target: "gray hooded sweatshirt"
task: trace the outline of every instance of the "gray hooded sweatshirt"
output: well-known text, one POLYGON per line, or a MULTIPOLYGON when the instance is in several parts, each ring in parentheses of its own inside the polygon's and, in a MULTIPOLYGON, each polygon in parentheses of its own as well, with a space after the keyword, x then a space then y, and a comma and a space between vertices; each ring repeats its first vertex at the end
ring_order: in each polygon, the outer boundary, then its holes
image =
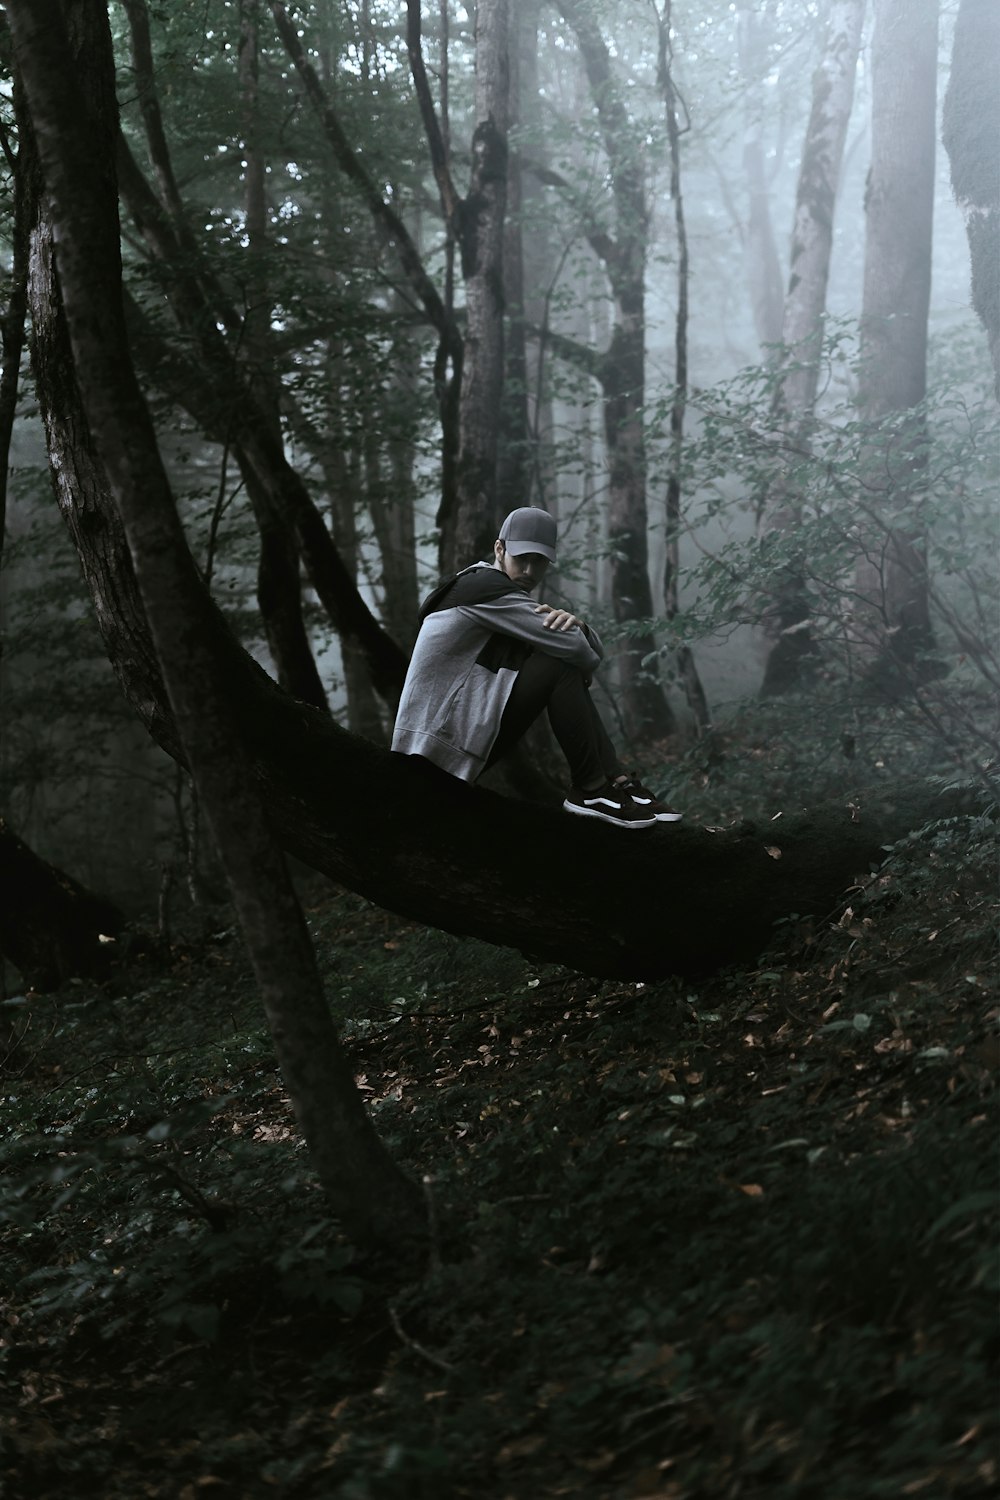
POLYGON ((498 733, 503 713, 521 665, 536 650, 565 661, 589 677, 604 655, 599 637, 588 625, 563 632, 547 629, 528 590, 488 563, 478 563, 441 584, 422 605, 420 628, 400 700, 391 747, 395 752, 423 756, 445 771, 465 781, 475 781, 484 768, 498 733))

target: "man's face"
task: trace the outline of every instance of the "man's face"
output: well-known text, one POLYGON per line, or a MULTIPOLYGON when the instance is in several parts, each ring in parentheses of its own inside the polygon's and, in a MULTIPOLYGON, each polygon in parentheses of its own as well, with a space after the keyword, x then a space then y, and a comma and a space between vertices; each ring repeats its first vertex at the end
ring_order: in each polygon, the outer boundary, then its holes
POLYGON ((531 591, 540 584, 549 566, 549 560, 540 554, 528 553, 515 556, 508 552, 503 542, 497 541, 495 548, 496 565, 513 581, 521 584, 531 591))

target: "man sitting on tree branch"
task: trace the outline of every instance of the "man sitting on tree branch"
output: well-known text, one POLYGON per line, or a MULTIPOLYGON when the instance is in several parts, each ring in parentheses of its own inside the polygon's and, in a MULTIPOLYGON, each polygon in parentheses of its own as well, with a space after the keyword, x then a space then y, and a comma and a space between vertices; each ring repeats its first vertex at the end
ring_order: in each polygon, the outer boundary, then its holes
POLYGON ((556 556, 557 523, 546 511, 526 506, 507 515, 494 546, 494 563, 478 562, 442 583, 421 606, 421 625, 403 689, 392 742, 393 751, 422 757, 452 775, 471 783, 510 752, 545 708, 554 734, 568 762, 572 784, 563 806, 569 813, 596 818, 622 828, 639 830, 681 818, 623 770, 589 693, 590 678, 604 654, 597 632, 567 610, 530 600, 556 556))

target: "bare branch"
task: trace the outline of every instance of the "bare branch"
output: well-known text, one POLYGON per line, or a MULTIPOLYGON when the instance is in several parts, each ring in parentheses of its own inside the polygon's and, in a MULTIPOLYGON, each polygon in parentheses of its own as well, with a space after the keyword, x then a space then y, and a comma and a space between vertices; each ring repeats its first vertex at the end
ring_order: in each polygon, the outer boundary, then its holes
POLYGON ((424 62, 421 41, 421 0, 407 0, 407 46, 411 72, 427 139, 435 179, 438 185, 443 212, 449 224, 453 223, 460 207, 460 197, 456 190, 449 170, 447 145, 434 107, 424 62))
POLYGON ((454 322, 424 266, 417 247, 399 214, 386 202, 354 152, 315 69, 307 58, 296 29, 289 18, 282 0, 269 0, 279 33, 341 169, 360 191, 376 226, 385 241, 393 246, 431 324, 437 331, 451 358, 460 359, 461 340, 454 322))

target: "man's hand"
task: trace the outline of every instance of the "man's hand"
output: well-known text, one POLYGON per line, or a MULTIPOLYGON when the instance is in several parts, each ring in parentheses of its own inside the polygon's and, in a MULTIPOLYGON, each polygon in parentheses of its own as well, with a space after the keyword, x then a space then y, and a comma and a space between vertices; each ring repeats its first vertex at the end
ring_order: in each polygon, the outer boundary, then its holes
POLYGON ((543 613, 548 617, 541 622, 547 628, 564 632, 574 627, 583 627, 584 622, 567 610, 557 608, 543 604, 537 604, 534 613, 543 613))

